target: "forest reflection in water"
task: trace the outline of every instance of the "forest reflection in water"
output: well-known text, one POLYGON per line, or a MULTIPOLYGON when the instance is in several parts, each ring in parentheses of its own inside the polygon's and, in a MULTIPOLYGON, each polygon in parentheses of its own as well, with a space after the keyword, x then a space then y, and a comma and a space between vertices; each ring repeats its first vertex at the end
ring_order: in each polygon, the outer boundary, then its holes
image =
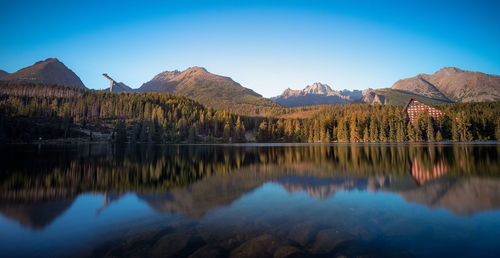
MULTIPOLYGON (((411 248, 397 248, 395 236, 416 239, 420 234, 429 233, 429 239, 446 235, 451 228, 443 226, 427 228, 422 232, 415 228, 419 224, 407 225, 403 217, 410 217, 415 205, 437 216, 445 209, 451 217, 466 218, 489 211, 497 213, 500 205, 500 145, 437 144, 425 145, 386 144, 288 145, 143 145, 129 146, 101 145, 45 146, 19 145, 2 147, 0 153, 4 159, 0 176, 0 213, 9 221, 31 230, 43 232, 69 209, 79 204, 79 196, 99 194, 100 205, 91 208, 93 216, 98 216, 132 194, 139 202, 147 205, 156 215, 143 215, 154 220, 149 231, 132 223, 122 230, 129 232, 129 238, 121 239, 108 236, 110 243, 93 244, 88 255, 120 255, 125 254, 164 255, 170 242, 184 247, 169 254, 174 256, 194 254, 202 248, 219 256, 273 255, 277 253, 303 255, 376 254, 385 255, 386 248, 393 255, 427 255, 411 248), (360 210, 355 212, 349 210, 354 204, 342 201, 353 200, 360 210), (383 251, 373 247, 382 241, 387 246, 383 251), (398 219, 387 213, 398 208, 402 209, 391 213, 402 213, 398 219), (170 225, 171 219, 179 215, 182 220, 170 225), (309 199, 296 199, 296 194, 305 194, 309 199), (393 206, 395 196, 399 197, 399 207, 393 206), (230 211, 237 205, 242 207, 240 211, 230 211), (275 211, 280 206, 284 211, 275 211), (268 242, 277 243, 270 247, 268 242), (256 249, 263 253, 253 253, 256 249)), ((498 251, 484 241, 481 251, 498 251)), ((70 219, 66 223, 70 226, 77 222, 70 219)), ((460 236, 459 241, 465 241, 469 236, 460 236)), ((458 242, 449 241, 450 247, 458 242)))

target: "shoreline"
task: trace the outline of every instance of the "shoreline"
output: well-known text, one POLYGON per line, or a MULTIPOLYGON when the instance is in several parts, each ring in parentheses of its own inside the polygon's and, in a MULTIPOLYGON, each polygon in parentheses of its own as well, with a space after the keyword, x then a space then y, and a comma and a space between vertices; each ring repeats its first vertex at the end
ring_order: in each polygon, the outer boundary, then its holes
POLYGON ((343 145, 415 145, 500 145, 500 142, 496 141, 466 142, 454 142, 450 141, 436 142, 351 142, 334 142, 324 143, 320 142, 314 143, 300 143, 278 142, 258 142, 236 143, 116 143, 105 141, 96 141, 88 142, 84 141, 76 142, 52 141, 43 141, 44 142, 21 143, 23 142, 0 143, 0 145, 105 145, 119 145, 123 146, 140 145, 168 145, 191 146, 325 146, 332 145, 330 146, 343 145))

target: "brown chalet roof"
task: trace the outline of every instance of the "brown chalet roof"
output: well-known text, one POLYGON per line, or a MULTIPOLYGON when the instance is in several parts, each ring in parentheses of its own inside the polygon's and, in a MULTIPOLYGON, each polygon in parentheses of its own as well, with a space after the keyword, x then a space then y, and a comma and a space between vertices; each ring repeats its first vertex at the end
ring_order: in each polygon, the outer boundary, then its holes
POLYGON ((407 109, 409 104, 413 101, 417 101, 422 103, 430 107, 434 108, 438 110, 437 108, 422 101, 414 99, 415 98, 410 98, 405 106, 404 105, 403 111, 404 113, 407 109))

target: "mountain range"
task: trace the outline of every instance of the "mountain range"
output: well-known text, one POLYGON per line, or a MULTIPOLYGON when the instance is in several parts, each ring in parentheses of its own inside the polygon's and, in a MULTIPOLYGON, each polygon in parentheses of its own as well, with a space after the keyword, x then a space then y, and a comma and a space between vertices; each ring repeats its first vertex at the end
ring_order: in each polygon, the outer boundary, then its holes
POLYGON ((466 71, 453 67, 447 67, 441 69, 433 74, 420 74, 414 77, 398 80, 391 88, 359 90, 349 91, 348 90, 338 91, 332 90, 328 85, 320 83, 315 83, 301 90, 292 90, 288 88, 280 95, 271 99, 287 107, 309 106, 323 104, 342 104, 359 103, 382 104, 405 104, 409 98, 414 98, 432 104, 460 102, 500 101, 500 76, 475 72, 466 71))
MULTIPOLYGON (((373 104, 405 104, 409 98, 414 98, 430 104, 461 102, 500 101, 500 76, 478 72, 465 71, 454 67, 443 68, 433 74, 419 74, 413 77, 399 80, 390 88, 358 90, 333 90, 329 85, 318 82, 308 86, 301 90, 294 90, 287 88, 281 95, 267 99, 254 91, 244 87, 230 78, 210 73, 204 67, 192 67, 182 71, 167 71, 160 73, 137 89, 132 88, 122 83, 121 84, 132 92, 159 92, 183 95, 215 109, 223 109, 242 114, 253 115, 265 115, 276 108, 334 104, 368 103, 373 104)), ((76 74, 56 58, 49 58, 12 73, 0 70, 0 82, 23 82, 47 84, 55 84, 86 89, 85 85, 76 74)), ((115 92, 122 92, 117 86, 115 92)))
POLYGON ((332 90, 329 85, 318 82, 308 86, 302 90, 293 90, 288 88, 279 96, 271 98, 270 99, 286 107, 295 107, 315 105, 332 104, 348 104, 358 102, 362 99, 362 92, 358 90, 351 91, 347 90, 338 91, 332 90))

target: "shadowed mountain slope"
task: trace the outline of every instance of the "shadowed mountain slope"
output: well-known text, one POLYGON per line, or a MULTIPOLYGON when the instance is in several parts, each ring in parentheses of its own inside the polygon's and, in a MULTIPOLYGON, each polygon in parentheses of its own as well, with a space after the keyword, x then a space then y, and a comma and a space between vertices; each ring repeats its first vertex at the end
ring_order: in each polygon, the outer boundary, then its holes
POLYGON ((7 72, 3 70, 0 70, 0 78, 4 77, 10 74, 10 73, 7 72))

